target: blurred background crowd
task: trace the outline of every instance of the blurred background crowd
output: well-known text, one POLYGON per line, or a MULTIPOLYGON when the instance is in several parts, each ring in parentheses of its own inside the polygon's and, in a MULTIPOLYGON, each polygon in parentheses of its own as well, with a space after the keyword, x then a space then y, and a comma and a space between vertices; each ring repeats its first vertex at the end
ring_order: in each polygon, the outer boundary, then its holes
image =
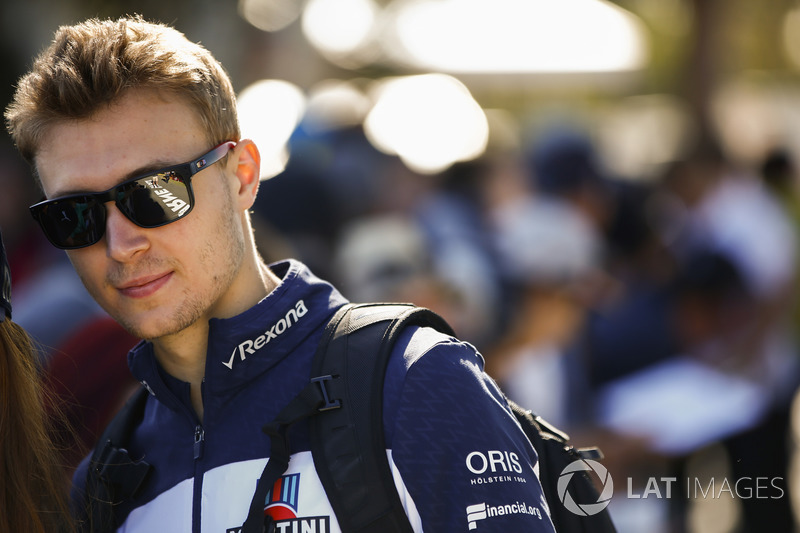
MULTIPOLYGON (((171 24, 211 50, 233 77, 244 135, 256 140, 264 155, 263 182, 253 214, 259 248, 267 261, 295 256, 356 301, 409 301, 437 310, 485 356, 487 369, 512 398, 568 431, 577 445, 600 444, 616 489, 610 508, 621 533, 793 531, 800 520, 794 406, 800 381, 800 310, 796 296, 800 210, 800 3, 796 0, 458 0, 59 0, 0 3, 0 93, 5 107, 16 80, 60 23, 132 13, 171 24)), ((85 447, 134 385, 124 355, 135 342, 87 296, 63 253, 48 246, 26 209, 40 198, 27 169, 4 134, 0 146, 0 222, 13 270, 15 319, 39 341, 49 380, 85 447)), ((65 443, 67 469, 86 451, 65 443)))

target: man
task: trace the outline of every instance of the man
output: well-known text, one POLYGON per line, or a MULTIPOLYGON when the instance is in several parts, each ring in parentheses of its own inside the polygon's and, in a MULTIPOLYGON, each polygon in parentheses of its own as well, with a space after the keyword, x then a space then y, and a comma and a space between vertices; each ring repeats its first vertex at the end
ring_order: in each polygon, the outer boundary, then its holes
MULTIPOLYGON (((236 532, 244 521, 257 481, 270 455, 270 440, 261 430, 309 382, 310 362, 328 319, 347 300, 294 259, 266 266, 256 251, 248 213, 259 186, 259 151, 252 141, 240 139, 233 88, 225 72, 209 53, 173 29, 134 18, 111 21, 94 20, 61 29, 21 82, 6 112, 7 127, 22 154, 31 162, 47 199, 30 209, 52 243, 65 250, 89 292, 111 316, 142 341, 129 354, 130 371, 150 391, 143 418, 127 446, 132 458, 144 457, 154 469, 133 501, 125 501, 119 509, 123 531, 236 532)), ((536 473, 536 455, 515 422, 501 393, 482 371, 483 360, 472 346, 426 328, 411 328, 393 353, 385 389, 385 434, 397 488, 415 531, 553 531, 536 473), (474 513, 475 505, 484 505, 485 513, 474 513)), ((277 517, 278 531, 339 531, 339 527, 310 459, 307 433, 301 429, 292 438, 291 460, 284 478, 298 481, 277 517)), ((75 474, 75 503, 84 503, 86 471, 85 463, 75 474)))

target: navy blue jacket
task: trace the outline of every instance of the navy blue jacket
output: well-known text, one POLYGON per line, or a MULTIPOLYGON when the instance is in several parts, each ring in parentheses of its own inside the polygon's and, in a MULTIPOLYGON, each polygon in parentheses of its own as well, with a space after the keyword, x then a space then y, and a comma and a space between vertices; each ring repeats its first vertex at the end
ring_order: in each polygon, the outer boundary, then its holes
MULTIPOLYGON (((270 439, 260 430, 309 382, 311 361, 326 323, 346 299, 330 284, 316 277, 298 261, 286 261, 269 266, 283 281, 269 296, 237 317, 211 320, 203 390, 204 418, 201 424, 191 406, 188 384, 169 376, 156 361, 151 343, 141 342, 129 353, 129 364, 134 376, 150 390, 143 420, 127 448, 133 458, 143 458, 155 468, 135 503, 123 504, 123 532, 234 533, 245 519, 257 481, 270 455, 270 439)), ((552 526, 537 475, 536 454, 511 414, 502 393, 483 371, 483 359, 473 346, 428 328, 410 328, 401 337, 391 358, 385 385, 384 423, 388 455, 401 499, 416 531, 435 532, 553 532, 552 526)), ((292 454, 288 470, 265 503, 265 511, 277 519, 278 532, 337 533, 340 529, 315 471, 308 444, 307 427, 300 422, 290 432, 292 454)), ((82 497, 87 465, 85 460, 74 476, 76 501, 82 497)))

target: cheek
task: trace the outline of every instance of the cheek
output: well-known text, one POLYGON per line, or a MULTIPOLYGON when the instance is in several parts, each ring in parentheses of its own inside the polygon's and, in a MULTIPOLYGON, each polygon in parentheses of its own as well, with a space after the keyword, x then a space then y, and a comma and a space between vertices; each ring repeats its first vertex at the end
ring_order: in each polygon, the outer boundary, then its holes
POLYGON ((98 255, 93 248, 101 245, 97 244, 86 248, 75 250, 66 251, 68 257, 73 267, 85 285, 93 280, 102 279, 101 275, 103 267, 102 256, 98 255))
POLYGON ((195 263, 209 271, 224 267, 230 269, 230 261, 236 250, 242 246, 244 240, 238 212, 235 207, 229 191, 219 182, 212 192, 208 191, 201 198, 188 218, 194 218, 191 234, 183 235, 179 246, 183 246, 183 257, 191 257, 195 263), (192 247, 183 244, 191 240, 195 243, 192 247), (202 200, 213 197, 213 201, 202 200))
POLYGON ((67 252, 74 269, 87 291, 98 303, 102 303, 108 296, 104 297, 104 288, 111 285, 107 282, 106 271, 106 263, 103 259, 104 255, 90 252, 91 246, 89 248, 67 252))

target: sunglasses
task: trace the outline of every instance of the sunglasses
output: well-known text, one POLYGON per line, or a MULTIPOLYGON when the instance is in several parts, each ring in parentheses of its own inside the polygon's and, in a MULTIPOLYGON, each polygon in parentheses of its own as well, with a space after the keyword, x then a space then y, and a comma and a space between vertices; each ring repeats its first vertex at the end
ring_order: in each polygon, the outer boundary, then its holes
POLYGON ((191 181, 192 176, 223 158, 237 144, 229 141, 218 146, 193 161, 151 172, 128 180, 104 192, 71 195, 37 203, 29 208, 33 217, 40 225, 49 241, 55 246, 62 249, 77 249, 95 244, 103 237, 106 227, 106 202, 113 202, 123 215, 133 223, 144 228, 155 228, 174 222, 186 216, 194 206, 194 196, 191 181))

